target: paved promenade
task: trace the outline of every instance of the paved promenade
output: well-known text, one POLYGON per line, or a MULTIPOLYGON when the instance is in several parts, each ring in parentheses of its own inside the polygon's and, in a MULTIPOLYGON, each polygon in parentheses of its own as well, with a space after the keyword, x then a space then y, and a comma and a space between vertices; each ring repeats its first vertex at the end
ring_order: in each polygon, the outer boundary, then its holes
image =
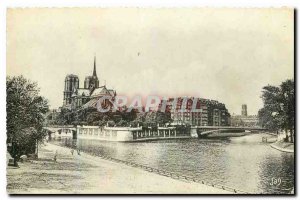
POLYGON ((145 171, 141 169, 106 160, 83 153, 79 156, 76 151, 72 155, 70 149, 47 143, 39 149, 39 160, 20 163, 20 168, 7 167, 7 190, 9 194, 41 193, 70 194, 75 193, 83 194, 87 193, 108 194, 171 194, 175 193, 180 194, 230 194, 230 192, 202 184, 182 180, 178 180, 145 171), (53 161, 54 155, 57 150, 57 162, 53 161))
POLYGON ((271 144, 270 146, 273 147, 273 148, 283 152, 292 153, 294 153, 294 143, 290 143, 277 141, 277 142, 271 144))

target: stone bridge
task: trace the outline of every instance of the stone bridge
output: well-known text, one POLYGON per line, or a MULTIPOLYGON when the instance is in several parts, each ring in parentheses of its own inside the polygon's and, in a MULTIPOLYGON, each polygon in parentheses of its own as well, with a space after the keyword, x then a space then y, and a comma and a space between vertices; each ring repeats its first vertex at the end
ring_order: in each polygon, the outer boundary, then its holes
POLYGON ((243 132, 247 131, 251 132, 256 131, 266 131, 267 129, 259 127, 241 127, 223 126, 195 126, 191 127, 191 136, 194 137, 202 137, 207 136, 213 133, 218 133, 231 132, 229 131, 236 132, 243 132))
POLYGON ((50 126, 46 126, 42 128, 48 131, 48 136, 51 137, 52 137, 54 133, 58 132, 58 135, 67 136, 69 136, 75 138, 77 137, 76 131, 76 127, 72 125, 58 126, 60 125, 54 125, 50 126))

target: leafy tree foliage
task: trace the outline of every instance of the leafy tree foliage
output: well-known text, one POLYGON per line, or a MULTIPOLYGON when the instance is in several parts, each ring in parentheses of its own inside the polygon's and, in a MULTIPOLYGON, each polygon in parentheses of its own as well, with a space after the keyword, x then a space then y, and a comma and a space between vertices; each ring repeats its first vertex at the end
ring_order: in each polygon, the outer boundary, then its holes
POLYGON ((36 83, 24 78, 23 76, 18 76, 16 77, 7 77, 6 84, 7 100, 6 98, 7 124, 7 143, 13 143, 13 147, 8 149, 12 155, 16 158, 22 154, 34 153, 35 149, 35 145, 37 141, 41 141, 47 133, 43 129, 43 124, 45 119, 45 115, 49 108, 48 103, 46 99, 39 95, 39 89, 36 83))
POLYGON ((59 114, 56 119, 56 124, 59 125, 66 125, 71 124, 75 121, 74 116, 75 115, 71 112, 72 111, 65 108, 62 108, 59 114))
POLYGON ((124 106, 122 110, 118 110, 115 112, 111 111, 103 113, 98 111, 96 108, 91 107, 83 109, 73 110, 73 111, 66 109, 62 109, 56 120, 56 125, 86 125, 103 126, 107 125, 112 126, 126 127, 127 126, 136 127, 137 125, 146 127, 153 126, 157 126, 157 124, 164 124, 171 121, 171 116, 169 112, 164 113, 156 111, 146 112, 140 112, 139 109, 130 109, 124 106))
POLYGON ((278 87, 270 85, 263 87, 262 97, 264 105, 264 107, 258 111, 258 115, 260 123, 263 127, 276 131, 280 129, 285 131, 289 130, 292 136, 291 139, 293 140, 294 129, 295 107, 295 91, 294 80, 286 80, 278 87))

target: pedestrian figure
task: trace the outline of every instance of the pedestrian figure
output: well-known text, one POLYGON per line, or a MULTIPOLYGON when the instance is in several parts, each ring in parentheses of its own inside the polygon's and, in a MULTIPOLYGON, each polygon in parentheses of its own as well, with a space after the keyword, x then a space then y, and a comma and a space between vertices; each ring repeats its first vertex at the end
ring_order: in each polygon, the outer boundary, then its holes
POLYGON ((57 160, 57 156, 58 154, 57 149, 54 155, 54 162, 58 161, 57 160))
POLYGON ((73 156, 74 152, 74 149, 71 149, 71 153, 73 156))
POLYGON ((80 149, 77 149, 77 152, 79 156, 80 154, 80 149))

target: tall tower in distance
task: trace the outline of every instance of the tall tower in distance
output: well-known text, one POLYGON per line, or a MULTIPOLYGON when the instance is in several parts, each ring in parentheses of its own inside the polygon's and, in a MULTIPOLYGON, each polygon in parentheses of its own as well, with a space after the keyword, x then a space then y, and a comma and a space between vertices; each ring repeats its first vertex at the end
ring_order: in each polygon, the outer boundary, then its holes
POLYGON ((247 116, 247 105, 246 104, 242 104, 242 110, 241 115, 245 117, 247 116))
POLYGON ((64 94, 63 105, 67 105, 71 103, 71 97, 73 90, 79 88, 79 79, 77 75, 76 75, 71 74, 67 75, 65 79, 64 94))
POLYGON ((87 76, 85 79, 84 84, 84 88, 86 89, 90 89, 92 91, 96 88, 100 87, 99 86, 99 80, 97 76, 96 69, 96 57, 94 57, 94 65, 93 72, 92 76, 87 76))

